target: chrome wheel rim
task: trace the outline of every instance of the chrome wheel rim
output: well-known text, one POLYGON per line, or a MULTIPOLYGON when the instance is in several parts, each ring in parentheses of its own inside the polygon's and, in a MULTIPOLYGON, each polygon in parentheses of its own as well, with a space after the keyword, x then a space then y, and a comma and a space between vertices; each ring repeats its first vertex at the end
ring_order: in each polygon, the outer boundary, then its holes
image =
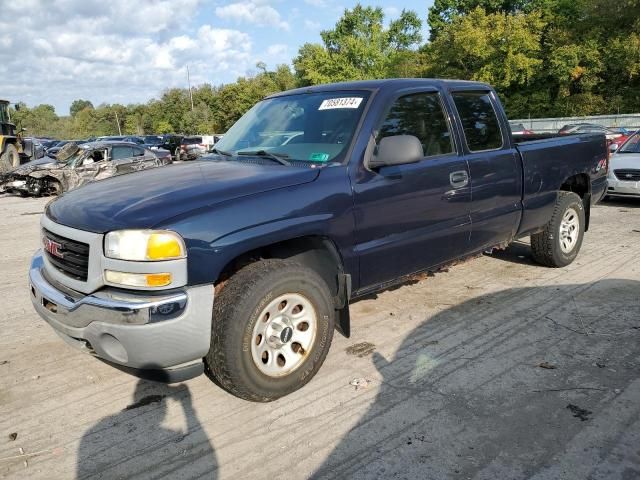
POLYGON ((272 377, 281 377, 289 374, 298 368, 308 356, 312 347, 317 331, 317 314, 311 302, 305 297, 296 293, 287 293, 276 298, 267 305, 259 315, 253 330, 251 345, 251 352, 254 363, 263 374, 272 377))
POLYGON ((579 233, 580 226, 578 212, 573 208, 568 208, 565 212, 561 221, 559 234, 561 250, 565 253, 570 253, 574 248, 577 242, 579 233))

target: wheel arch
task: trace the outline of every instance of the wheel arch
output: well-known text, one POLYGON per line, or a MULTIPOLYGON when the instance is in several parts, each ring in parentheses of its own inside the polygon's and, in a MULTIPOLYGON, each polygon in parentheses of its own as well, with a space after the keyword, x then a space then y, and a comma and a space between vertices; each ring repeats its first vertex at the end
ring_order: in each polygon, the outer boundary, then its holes
POLYGON ((577 194, 582 200, 585 213, 585 231, 589 230, 590 216, 591 194, 591 180, 588 174, 582 173, 567 177, 560 187, 560 191, 568 191, 577 194))
POLYGON ((351 276, 345 272, 343 260, 338 247, 334 241, 328 237, 320 235, 304 235, 254 247, 236 256, 227 262, 221 270, 216 283, 216 288, 222 288, 226 280, 244 266, 261 260, 273 258, 294 260, 316 271, 326 282, 334 299, 335 308, 337 312, 336 322, 336 329, 345 336, 350 336, 350 323, 348 307, 351 290, 351 276))

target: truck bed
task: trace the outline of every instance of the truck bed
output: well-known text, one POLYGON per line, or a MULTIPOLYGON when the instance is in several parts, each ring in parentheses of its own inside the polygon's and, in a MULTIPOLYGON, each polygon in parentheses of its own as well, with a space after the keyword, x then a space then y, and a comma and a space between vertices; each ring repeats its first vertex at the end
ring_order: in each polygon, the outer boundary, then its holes
POLYGON ((577 175, 582 175, 586 184, 592 186, 591 198, 599 200, 606 189, 606 137, 600 134, 559 135, 557 134, 538 134, 514 137, 515 147, 520 154, 523 167, 523 215, 517 237, 524 236, 536 231, 548 221, 552 214, 558 192, 562 187, 564 179, 577 175))

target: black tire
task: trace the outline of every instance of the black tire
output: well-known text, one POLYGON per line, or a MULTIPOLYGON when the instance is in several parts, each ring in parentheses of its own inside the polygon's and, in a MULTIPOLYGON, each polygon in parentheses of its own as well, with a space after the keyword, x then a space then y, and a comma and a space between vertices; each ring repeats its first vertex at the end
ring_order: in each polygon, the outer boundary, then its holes
POLYGON ((11 144, 7 144, 4 151, 0 157, 0 173, 8 172, 20 166, 20 157, 17 149, 15 145, 11 144))
POLYGON ((576 194, 571 192, 561 191, 558 196, 552 217, 541 232, 531 235, 531 246, 534 260, 543 265, 557 268, 566 266, 572 263, 579 253, 583 241, 585 222, 585 216, 584 205, 581 198, 576 194), (569 250, 563 247, 560 229, 566 214, 571 214, 570 210, 573 210, 577 215, 577 219, 578 229, 575 241, 569 250))
POLYGON ((257 262, 242 268, 228 280, 214 301, 210 350, 204 359, 207 371, 214 382, 233 395, 250 401, 268 402, 289 394, 305 385, 317 372, 326 358, 333 337, 335 308, 329 289, 323 279, 313 270, 299 263, 280 259, 271 259, 257 262), (317 325, 314 341, 297 368, 286 375, 274 377, 263 373, 254 362, 251 351, 254 329, 264 308, 275 299, 284 294, 296 294, 304 296, 315 309, 317 325))

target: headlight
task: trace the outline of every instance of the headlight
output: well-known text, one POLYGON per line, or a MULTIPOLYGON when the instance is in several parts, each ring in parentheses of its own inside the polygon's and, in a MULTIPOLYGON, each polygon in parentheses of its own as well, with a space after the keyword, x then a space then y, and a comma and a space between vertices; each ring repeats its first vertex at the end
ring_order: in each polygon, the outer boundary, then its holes
POLYGON ((186 249, 183 239, 177 233, 169 231, 135 230, 122 230, 108 233, 105 237, 105 256, 111 258, 123 260, 138 261, 156 261, 177 259, 186 257, 186 249))

